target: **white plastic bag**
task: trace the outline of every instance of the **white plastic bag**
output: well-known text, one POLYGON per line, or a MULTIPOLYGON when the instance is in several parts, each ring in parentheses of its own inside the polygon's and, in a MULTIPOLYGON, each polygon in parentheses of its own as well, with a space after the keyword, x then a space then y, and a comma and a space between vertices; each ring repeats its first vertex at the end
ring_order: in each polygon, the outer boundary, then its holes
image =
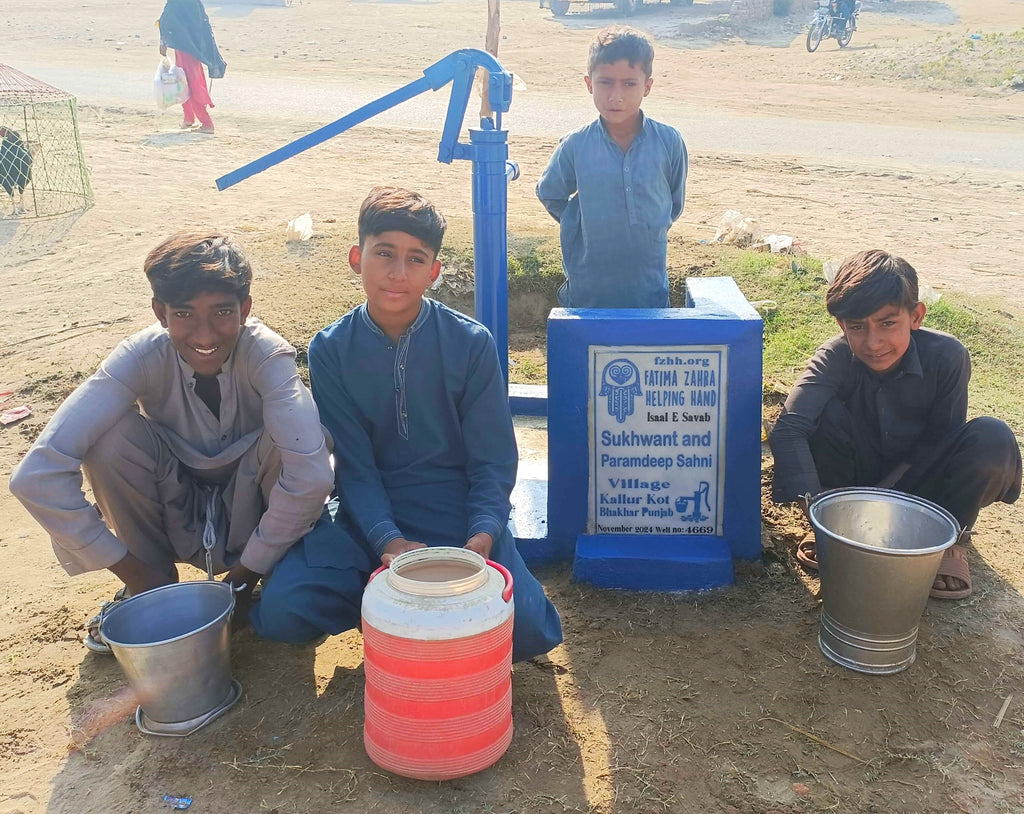
POLYGON ((715 236, 715 241, 740 246, 747 246, 753 241, 758 222, 752 218, 744 218, 740 212, 733 210, 727 210, 723 215, 715 236))
POLYGON ((841 264, 841 261, 830 258, 823 262, 823 275, 827 283, 831 284, 835 278, 836 275, 841 264))
POLYGON ((311 215, 307 212, 288 222, 286 233, 286 243, 299 242, 307 241, 312 237, 313 231, 311 215))
POLYGON ((941 298, 942 294, 932 286, 927 284, 921 284, 919 287, 919 300, 929 306, 931 306, 938 302, 941 298))
POLYGON ((780 253, 791 252, 793 249, 793 238, 787 235, 767 234, 760 238, 768 246, 771 253, 780 253))
POLYGON ((189 99, 189 93, 186 76, 183 69, 172 64, 169 58, 164 55, 159 64, 154 79, 154 89, 157 105, 161 110, 183 103, 189 99))

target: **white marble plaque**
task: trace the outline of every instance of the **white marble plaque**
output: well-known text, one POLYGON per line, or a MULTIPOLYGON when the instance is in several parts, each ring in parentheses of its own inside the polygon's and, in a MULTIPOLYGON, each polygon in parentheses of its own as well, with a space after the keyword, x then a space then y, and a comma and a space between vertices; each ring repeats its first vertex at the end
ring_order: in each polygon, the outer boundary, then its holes
POLYGON ((589 534, 722 535, 725 451, 727 346, 688 346, 654 347, 646 346, 591 346, 589 378, 589 434, 590 476, 588 530, 589 534))

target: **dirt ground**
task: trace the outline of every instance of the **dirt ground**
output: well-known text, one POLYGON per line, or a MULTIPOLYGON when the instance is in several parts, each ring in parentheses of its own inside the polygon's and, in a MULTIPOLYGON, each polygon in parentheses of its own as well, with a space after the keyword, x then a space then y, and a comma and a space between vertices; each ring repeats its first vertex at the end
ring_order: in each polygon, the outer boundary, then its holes
MULTIPOLYGON (((544 659, 516 666, 513 677, 516 736, 508 753, 490 770, 460 781, 432 785, 387 776, 363 752, 361 641, 354 631, 305 649, 274 645, 241 633, 233 644, 234 673, 245 689, 237 708, 207 730, 183 740, 145 738, 122 716, 78 751, 67 749, 72 722, 116 694, 124 682, 114 660, 89 654, 81 645, 82 623, 116 587, 107 573, 69 579, 58 567, 43 533, 4 488, 0 488, 0 657, 0 812, 156 812, 165 794, 193 796, 193 811, 578 812, 1024 811, 1024 664, 1021 627, 1024 517, 1018 507, 996 506, 983 514, 971 560, 976 592, 962 603, 930 602, 922 623, 917 662, 897 677, 867 677, 832 666, 817 652, 818 582, 796 569, 791 552, 800 527, 792 511, 764 505, 764 563, 740 571, 736 588, 698 595, 647 595, 600 591, 572 582, 564 566, 539 573, 562 616, 566 642, 544 659)), ((61 400, 122 337, 152 321, 141 261, 158 239, 184 225, 215 224, 241 236, 258 264, 255 313, 301 347, 358 295, 358 285, 342 264, 360 198, 375 183, 399 183, 426 191, 449 215, 455 236, 471 231, 470 167, 436 163, 437 131, 367 125, 222 194, 211 180, 343 113, 304 118, 261 107, 258 95, 246 109, 216 108, 216 137, 178 132, 176 115, 99 94, 79 98, 81 132, 97 202, 46 254, 0 268, 0 387, 35 407, 34 417, 0 431, 0 475, 4 480, 61 400), (316 235, 300 247, 284 246, 285 223, 305 211, 313 213, 316 235)), ((1012 314, 1024 311, 1018 257, 1024 236, 1024 174, 985 167, 851 159, 840 143, 829 157, 721 150, 707 142, 692 149, 686 211, 673 233, 687 240, 710 240, 723 210, 737 208, 823 257, 877 244, 900 249, 934 285, 998 296, 1012 314)), ((865 8, 853 47, 844 52, 827 42, 812 56, 803 49, 802 15, 748 29, 713 20, 723 4, 646 8, 633 22, 658 37, 655 92, 722 115, 766 114, 819 128, 822 122, 901 123, 941 140, 948 134, 1021 134, 1024 93, 932 85, 849 69, 861 49, 922 48, 948 34, 1014 31, 1024 26, 1024 4, 1016 0, 903 0, 865 8)), ((208 5, 232 76, 316 90, 320 82, 395 88, 455 48, 483 44, 483 0, 306 0, 289 8, 208 5)), ((4 60, 95 74, 134 72, 146 83, 155 65, 154 20, 161 4, 37 0, 3 9, 4 60)), ((586 45, 595 28, 616 20, 608 11, 584 11, 559 20, 525 0, 504 3, 500 58, 528 84, 513 104, 589 105, 579 81, 586 45)), ((556 234, 531 190, 559 134, 513 135, 510 146, 523 174, 509 189, 511 236, 556 234)))

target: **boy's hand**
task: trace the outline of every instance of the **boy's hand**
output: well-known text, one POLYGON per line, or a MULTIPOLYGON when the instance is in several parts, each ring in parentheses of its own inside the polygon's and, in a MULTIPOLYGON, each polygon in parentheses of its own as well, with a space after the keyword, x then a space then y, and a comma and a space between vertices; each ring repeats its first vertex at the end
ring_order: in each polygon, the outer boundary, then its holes
POLYGON ((126 552, 125 556, 109 568, 124 584, 128 590, 128 595, 135 596, 148 590, 166 585, 177 580, 176 576, 172 579, 170 575, 156 570, 130 552, 126 552))
POLYGON ((231 622, 232 632, 236 632, 249 626, 249 611, 253 603, 253 590, 262 575, 243 566, 239 563, 232 567, 224 576, 222 581, 231 585, 235 595, 235 604, 231 622))
POLYGON ((244 566, 239 563, 232 567, 224 576, 221 581, 230 583, 236 591, 236 594, 251 594, 262 575, 244 566))
POLYGON ((389 542, 382 553, 381 561, 384 566, 388 566, 394 558, 400 554, 413 550, 426 547, 425 544, 408 540, 402 537, 398 537, 389 542))
POLYGON ((474 535, 468 540, 464 547, 481 555, 485 559, 489 559, 491 550, 493 545, 493 537, 487 533, 482 532, 474 535))

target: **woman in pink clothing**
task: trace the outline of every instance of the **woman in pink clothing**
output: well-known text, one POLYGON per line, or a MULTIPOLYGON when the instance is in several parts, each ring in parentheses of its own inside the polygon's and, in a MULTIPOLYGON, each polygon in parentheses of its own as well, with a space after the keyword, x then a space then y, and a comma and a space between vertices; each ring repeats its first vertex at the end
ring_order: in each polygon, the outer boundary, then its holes
POLYGON ((185 72, 190 96, 182 105, 184 117, 181 127, 185 129, 191 128, 198 118, 201 132, 213 134, 214 126, 207 109, 214 106, 209 94, 203 68, 206 64, 211 79, 222 78, 226 70, 226 64, 218 50, 206 12, 201 0, 167 0, 159 21, 160 37, 160 54, 165 55, 168 47, 174 49, 176 65, 185 72))

